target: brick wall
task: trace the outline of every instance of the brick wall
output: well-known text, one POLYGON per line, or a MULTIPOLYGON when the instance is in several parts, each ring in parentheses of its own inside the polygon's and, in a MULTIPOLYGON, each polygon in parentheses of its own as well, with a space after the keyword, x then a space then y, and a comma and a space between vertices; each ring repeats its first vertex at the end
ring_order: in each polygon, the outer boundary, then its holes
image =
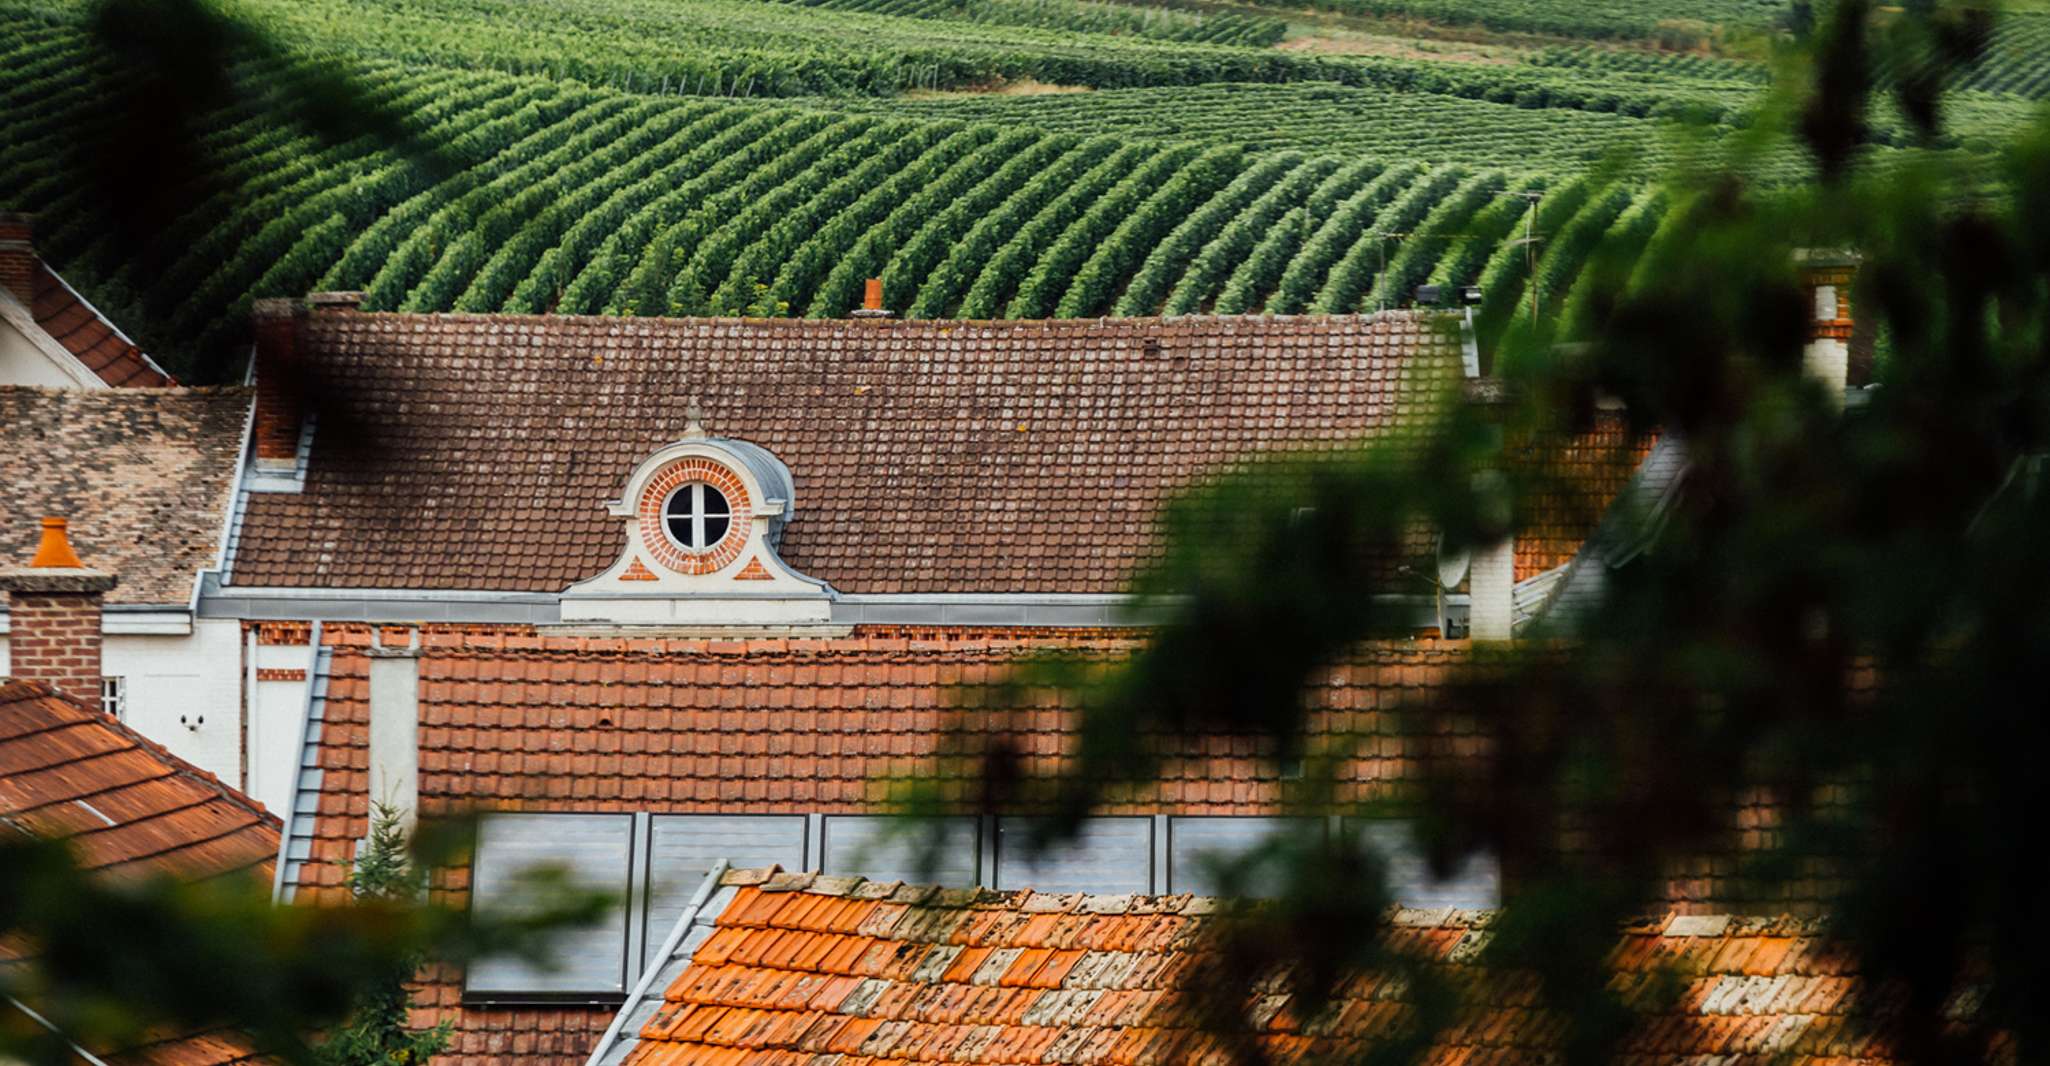
POLYGON ((10 597, 9 669, 16 678, 47 683, 60 693, 86 706, 98 708, 102 675, 101 598, 100 592, 15 592, 10 597))
POLYGON ((256 459, 289 462, 295 460, 304 412, 303 386, 297 349, 299 330, 305 311, 297 301, 282 299, 257 300, 252 308, 255 349, 257 401, 253 434, 256 459))
POLYGON ((0 284, 26 305, 32 300, 34 274, 37 258, 32 246, 32 223, 28 216, 12 213, 0 213, 0 284))

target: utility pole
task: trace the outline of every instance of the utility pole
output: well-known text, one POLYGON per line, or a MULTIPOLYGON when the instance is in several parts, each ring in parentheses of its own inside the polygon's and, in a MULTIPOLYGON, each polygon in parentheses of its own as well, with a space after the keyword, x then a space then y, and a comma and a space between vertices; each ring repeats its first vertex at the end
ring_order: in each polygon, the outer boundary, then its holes
POLYGON ((1537 320, 1539 299, 1535 275, 1535 246, 1541 238, 1535 231, 1535 218, 1542 193, 1537 190, 1504 194, 1509 197, 1523 199, 1528 203, 1525 216, 1526 228, 1525 236, 1519 241, 1526 248, 1526 286, 1530 294, 1530 310, 1531 322, 1534 326, 1537 320))
POLYGON ((1537 200, 1533 197, 1530 208, 1526 212, 1526 236, 1525 240, 1527 264, 1526 269, 1526 284, 1531 296, 1531 326, 1536 326, 1538 310, 1538 295, 1535 280, 1535 243, 1534 224, 1537 205, 1537 200))

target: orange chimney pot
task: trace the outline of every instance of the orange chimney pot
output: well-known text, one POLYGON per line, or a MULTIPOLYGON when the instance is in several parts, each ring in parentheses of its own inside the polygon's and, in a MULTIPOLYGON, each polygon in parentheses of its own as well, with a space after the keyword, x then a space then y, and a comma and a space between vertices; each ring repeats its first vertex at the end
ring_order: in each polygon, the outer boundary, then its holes
POLYGON ((68 538, 68 522, 66 518, 52 516, 41 518, 41 538, 37 549, 29 564, 30 568, 57 568, 84 569, 84 565, 77 555, 68 538))
POLYGON ((883 290, 881 278, 870 278, 865 281, 864 308, 871 311, 879 311, 883 309, 883 290))

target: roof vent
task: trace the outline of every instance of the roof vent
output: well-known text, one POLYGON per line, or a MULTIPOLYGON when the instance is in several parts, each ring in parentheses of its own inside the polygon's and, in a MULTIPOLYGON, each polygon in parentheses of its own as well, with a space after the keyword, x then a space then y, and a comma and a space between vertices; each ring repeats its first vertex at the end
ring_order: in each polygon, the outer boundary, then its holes
POLYGON ((41 518, 41 538, 37 549, 28 566, 32 568, 56 568, 83 569, 84 565, 77 555, 68 538, 68 522, 66 518, 53 516, 41 518))
POLYGON ((863 306, 851 313, 856 318, 893 318, 893 313, 884 306, 882 282, 880 278, 870 278, 865 281, 863 306))

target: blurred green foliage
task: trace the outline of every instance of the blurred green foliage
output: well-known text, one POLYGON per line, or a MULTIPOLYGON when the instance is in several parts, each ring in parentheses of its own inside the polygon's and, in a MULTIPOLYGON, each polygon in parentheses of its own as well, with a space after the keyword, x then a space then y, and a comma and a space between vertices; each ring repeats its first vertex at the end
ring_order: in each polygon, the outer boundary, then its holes
POLYGON ((287 1063, 315 1066, 371 1061, 360 1054, 372 1046, 425 1053, 437 1045, 435 1031, 404 1035, 404 979, 424 957, 455 965, 483 955, 517 955, 545 962, 554 933, 604 915, 616 901, 572 887, 561 871, 533 870, 531 903, 515 915, 482 915, 417 898, 418 873, 465 860, 475 834, 468 819, 446 819, 423 825, 408 854, 388 822, 373 838, 352 875, 353 906, 275 906, 268 879, 234 873, 196 881, 167 875, 121 879, 80 867, 67 843, 10 834, 0 844, 0 995, 37 1012, 47 1027, 0 1000, 0 1062, 75 1064, 74 1045, 104 1054, 183 1034, 222 1030, 287 1063))
MULTIPOLYGON (((1503 316, 1488 356, 1493 402, 1456 402, 1420 437, 1381 441, 1340 460, 1269 459, 1182 502, 1170 516, 1164 556, 1138 587, 1166 625, 1129 660, 1051 656, 970 704, 1074 707, 1074 742, 1059 778, 1032 778, 1016 751, 964 750, 984 771, 977 808, 1052 807, 1052 841, 1103 803, 1157 778, 1192 738, 1219 733, 1260 736, 1277 765, 1304 756, 1306 774, 1286 790, 1302 813, 1381 814, 1393 803, 1414 817, 1419 845, 1443 871, 1475 851, 1499 856, 1510 884, 1486 962, 1540 975, 1546 1000, 1573 1020, 1561 1044, 1574 1061, 1600 1061, 1637 1020, 1610 991, 1604 958, 1624 917, 1665 909, 1671 871, 1737 854, 1733 907, 1818 904, 1874 986, 1897 990, 1885 1035, 1914 1062, 1984 1061, 1992 1046, 2041 1048, 2046 1034, 2036 995, 2048 957, 2033 826, 2050 797, 2036 763, 2050 741, 2050 558, 2039 547, 2050 512, 2039 478, 2050 427, 2050 127, 2014 139, 1992 173, 1940 155, 1876 175, 1852 155, 1883 94, 1939 138, 1945 87, 1968 74, 1990 21, 1983 9, 1937 4, 1884 13, 1852 0, 1829 7, 1802 44, 1809 66, 1726 161, 1670 178, 1666 221, 1576 233, 1598 282, 1564 315, 1503 316), (1670 509, 1611 518, 1650 550, 1610 575, 1600 609, 1502 646, 1477 645, 1446 680, 1400 709, 1406 735, 1468 741, 1410 746, 1413 770, 1400 789, 1356 808, 1337 799, 1358 738, 1308 738, 1314 680, 1403 623, 1376 606, 1389 588, 1369 560, 1398 552, 1413 529, 1440 529, 1450 548, 1485 546, 1518 529, 1550 484, 1519 456, 1587 431, 1601 409, 1685 449, 1688 470, 1670 509), (1842 249, 1861 259, 1852 306, 1885 333, 1888 356, 1850 411, 1803 367, 1812 305, 1797 268, 1804 251, 1842 249), (1764 150, 1790 137, 1812 154, 1823 180, 1791 190, 1747 183, 1743 152, 1764 150), (1745 841, 1737 812, 1747 802, 1776 812, 1774 830, 1745 841)), ((1338 834, 1277 844, 1238 860, 1241 882, 1280 885, 1278 899, 1219 934, 1220 964, 1193 988, 1218 1030, 1238 1030, 1260 981, 1284 971, 1310 996, 1358 966, 1405 974, 1419 1025, 1374 1048, 1372 1058, 1410 1056, 1457 1012, 1456 994, 1381 944, 1379 859, 1363 841, 1338 834)), ((1628 219, 1631 200, 1590 187, 1590 202, 1628 219)), ((914 788, 914 807, 959 809, 914 788)))

